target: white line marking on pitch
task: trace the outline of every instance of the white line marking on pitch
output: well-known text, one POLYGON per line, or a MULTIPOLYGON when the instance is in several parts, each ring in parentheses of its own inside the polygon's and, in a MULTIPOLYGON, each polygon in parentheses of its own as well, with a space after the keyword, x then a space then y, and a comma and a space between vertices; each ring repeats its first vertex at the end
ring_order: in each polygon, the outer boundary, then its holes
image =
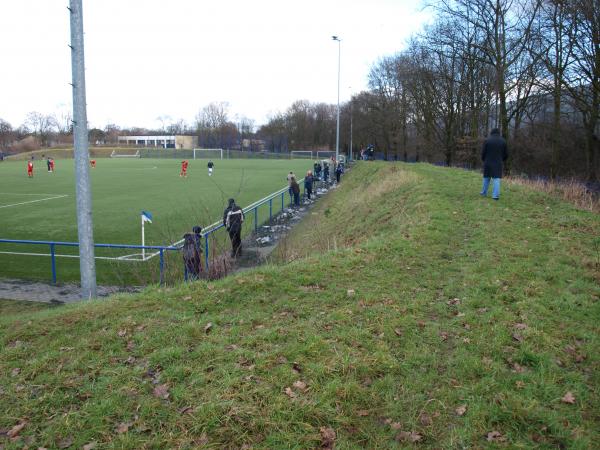
POLYGON ((4 208, 16 206, 33 203, 56 199, 67 197, 69 196, 67 195, 61 195, 59 196, 49 197, 47 198, 18 203, 0 206, 0 208, 4 208))
POLYGON ((59 195, 61 194, 51 193, 24 193, 4 192, 0 192, 0 195, 19 195, 23 196, 27 195, 32 196, 52 196, 59 195))

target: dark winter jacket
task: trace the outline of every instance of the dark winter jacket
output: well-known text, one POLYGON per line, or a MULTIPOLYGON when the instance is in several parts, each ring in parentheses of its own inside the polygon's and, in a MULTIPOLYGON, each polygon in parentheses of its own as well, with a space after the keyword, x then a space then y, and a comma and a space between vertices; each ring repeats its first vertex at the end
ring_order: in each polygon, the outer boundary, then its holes
POLYGON ((294 194, 298 194, 300 193, 300 189, 299 185, 294 178, 291 182, 291 186, 292 191, 294 194))
POLYGON ((500 136, 501 135, 495 129, 487 140, 483 144, 481 156, 483 163, 483 176, 487 178, 502 178, 502 173, 503 163, 508 157, 508 151, 505 139, 500 136))
POLYGON ((227 230, 231 233, 236 233, 241 231, 241 227, 244 220, 244 215, 242 209, 238 206, 234 204, 226 209, 224 215, 224 224, 227 230))
POLYGON ((307 175, 304 180, 304 183, 305 189, 310 190, 312 189, 313 183, 313 179, 312 175, 307 175))

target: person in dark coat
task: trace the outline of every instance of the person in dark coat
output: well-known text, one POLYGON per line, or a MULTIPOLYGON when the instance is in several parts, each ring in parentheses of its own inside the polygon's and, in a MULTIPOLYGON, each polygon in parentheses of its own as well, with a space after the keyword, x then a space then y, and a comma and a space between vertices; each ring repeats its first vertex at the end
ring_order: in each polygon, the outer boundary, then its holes
POLYGON ((234 199, 230 198, 228 202, 228 207, 225 209, 223 217, 223 223, 229 234, 232 245, 231 257, 241 256, 242 252, 241 243, 241 232, 244 216, 242 209, 236 205, 234 199))
POLYGON ((324 165, 323 174, 323 180, 326 182, 328 182, 329 176, 329 166, 326 162, 324 165))
POLYGON ((300 204, 300 188, 298 183, 297 182, 295 177, 291 177, 291 185, 290 189, 292 190, 293 196, 293 202, 295 206, 299 206, 300 204))
POLYGON ((182 254, 186 270, 189 278, 196 281, 199 277, 201 265, 201 260, 200 255, 194 234, 190 233, 186 233, 183 237, 184 241, 182 249, 182 254))
POLYGON ((316 162, 315 161, 314 168, 314 173, 317 179, 320 180, 321 178, 321 174, 322 168, 320 163, 316 162))
POLYGON ((505 139, 500 136, 500 131, 496 128, 491 131, 490 137, 487 138, 483 144, 481 156, 483 163, 483 186, 480 195, 486 197, 491 180, 493 184, 492 198, 498 201, 500 193, 500 180, 502 177, 503 164, 508 157, 508 151, 505 139))
POLYGON ((343 172, 343 167, 341 163, 338 163, 336 169, 335 168, 336 182, 339 183, 340 181, 340 179, 343 172))
POLYGON ((309 170, 306 175, 304 180, 304 184, 306 195, 308 199, 311 199, 312 192, 313 186, 313 178, 312 171, 309 170))

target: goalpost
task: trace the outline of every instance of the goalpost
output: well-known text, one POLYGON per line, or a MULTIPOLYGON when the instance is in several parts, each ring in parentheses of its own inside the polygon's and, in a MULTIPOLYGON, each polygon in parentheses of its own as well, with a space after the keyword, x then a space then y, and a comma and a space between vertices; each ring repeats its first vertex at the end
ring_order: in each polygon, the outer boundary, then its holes
POLYGON ((111 153, 110 157, 113 158, 140 158, 140 154, 139 150, 136 150, 135 153, 127 153, 129 154, 121 153, 117 153, 117 150, 113 150, 111 153))
POLYGON ((223 149, 213 149, 193 148, 193 160, 202 158, 209 159, 223 159, 223 149), (214 154, 216 156, 210 156, 214 154))
POLYGON ((292 159, 296 157, 298 158, 307 159, 312 159, 313 157, 313 152, 311 151, 291 151, 290 154, 290 158, 292 159))

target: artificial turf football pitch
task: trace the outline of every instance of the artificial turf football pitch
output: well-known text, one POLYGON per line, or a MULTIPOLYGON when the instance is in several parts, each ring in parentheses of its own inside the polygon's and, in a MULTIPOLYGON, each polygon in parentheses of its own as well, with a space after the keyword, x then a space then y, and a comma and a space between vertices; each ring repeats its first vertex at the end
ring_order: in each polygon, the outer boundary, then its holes
MULTIPOLYGON (((95 243, 126 244, 141 244, 141 210, 152 212, 153 223, 145 225, 145 245, 168 245, 177 241, 195 225, 206 226, 220 220, 228 198, 234 198, 237 204, 244 207, 286 186, 286 175, 293 170, 301 179, 311 167, 312 161, 299 159, 289 160, 216 160, 213 176, 208 177, 207 160, 190 160, 186 179, 179 176, 181 163, 174 159, 97 159, 96 168, 90 168, 95 243)), ((25 161, 4 161, 0 163, 0 238, 7 239, 46 241, 77 242, 77 229, 74 160, 56 160, 55 173, 47 172, 45 160, 35 160, 34 176, 28 179, 25 161)), ((146 263, 137 263, 100 259, 96 261, 98 282, 123 283, 156 281, 157 258, 146 263)), ((0 253, 0 277, 28 279, 51 280, 51 264, 49 256, 29 256, 0 253)), ((59 282, 77 281, 79 277, 79 262, 77 258, 59 257, 57 261, 57 278, 59 282)), ((49 254, 49 246, 8 244, 0 243, 0 252, 49 254)), ((96 256, 115 257, 140 251, 128 249, 96 249, 96 256)), ((258 209, 258 223, 268 220, 270 206, 266 205, 258 209)), ((56 247, 56 254, 77 254, 77 248, 56 247)), ((253 229, 254 219, 253 215, 246 220, 245 233, 253 229)), ((273 200, 273 214, 280 210, 282 202, 273 200)))

